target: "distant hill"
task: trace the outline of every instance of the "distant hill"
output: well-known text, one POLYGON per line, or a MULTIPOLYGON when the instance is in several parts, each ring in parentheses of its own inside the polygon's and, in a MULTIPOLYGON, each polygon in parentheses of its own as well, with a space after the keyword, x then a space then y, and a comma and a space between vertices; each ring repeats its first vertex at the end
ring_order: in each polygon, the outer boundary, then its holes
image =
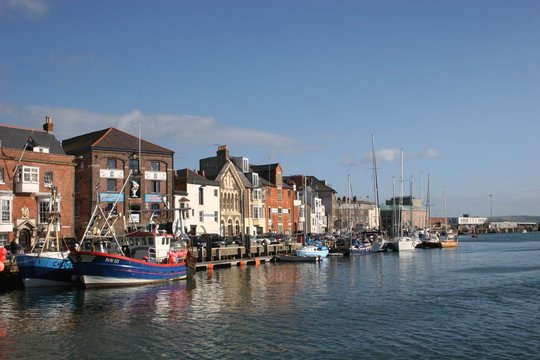
POLYGON ((514 216, 504 216, 492 217, 493 221, 498 222, 504 221, 513 222, 525 222, 536 223, 540 223, 540 216, 539 216, 518 215, 514 216))

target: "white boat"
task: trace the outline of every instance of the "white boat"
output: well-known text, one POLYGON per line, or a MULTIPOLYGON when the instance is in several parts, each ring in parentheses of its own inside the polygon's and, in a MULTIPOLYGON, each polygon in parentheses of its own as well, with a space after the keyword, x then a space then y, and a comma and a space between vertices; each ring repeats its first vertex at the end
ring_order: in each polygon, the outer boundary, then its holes
POLYGON ((397 246, 397 251, 406 251, 413 250, 415 249, 417 244, 418 244, 416 240, 411 237, 401 236, 399 237, 398 237, 396 242, 397 246))
MULTIPOLYGON (((403 235, 403 213, 402 215, 403 209, 403 149, 401 149, 401 159, 400 182, 400 194, 398 229, 398 236, 394 237, 393 241, 393 247, 395 251, 406 251, 415 250, 416 246, 418 243, 415 239, 403 235)), ((411 200, 412 202, 412 195, 411 200)))
POLYGON ((329 251, 328 247, 324 246, 316 245, 307 245, 300 248, 302 249, 296 250, 296 255, 298 256, 311 257, 318 257, 323 258, 328 256, 329 252, 329 251))

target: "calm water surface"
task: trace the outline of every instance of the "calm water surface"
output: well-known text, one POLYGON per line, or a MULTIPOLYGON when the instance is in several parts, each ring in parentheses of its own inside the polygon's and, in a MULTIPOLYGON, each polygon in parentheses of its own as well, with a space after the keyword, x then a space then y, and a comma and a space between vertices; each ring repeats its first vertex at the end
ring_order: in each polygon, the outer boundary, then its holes
POLYGON ((540 358, 540 233, 485 235, 475 239, 463 237, 458 249, 420 250, 410 253, 388 253, 349 258, 327 258, 320 264, 263 264, 259 266, 238 267, 197 273, 194 281, 118 289, 18 290, 0 292, 0 359, 277 359, 507 359, 540 358))

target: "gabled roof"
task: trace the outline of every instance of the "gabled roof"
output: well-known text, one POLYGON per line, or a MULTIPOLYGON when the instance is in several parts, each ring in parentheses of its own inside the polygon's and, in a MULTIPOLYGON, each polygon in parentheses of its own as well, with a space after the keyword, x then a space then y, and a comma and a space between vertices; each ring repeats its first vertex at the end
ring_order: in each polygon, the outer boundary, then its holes
POLYGON ((29 139, 31 137, 34 142, 34 146, 40 146, 49 148, 49 153, 65 155, 65 153, 60 143, 53 134, 42 130, 15 127, 7 125, 0 125, 0 147, 23 150, 29 139))
POLYGON ((326 181, 317 179, 315 176, 306 176, 307 185, 309 186, 314 190, 318 192, 331 192, 336 193, 336 192, 333 188, 329 187, 326 183, 326 181))
POLYGON ((178 170, 176 171, 178 181, 185 182, 189 184, 207 185, 212 186, 218 186, 221 184, 217 181, 211 180, 190 169, 185 168, 185 169, 178 170))
MULTIPOLYGON (((77 153, 87 151, 90 149, 102 149, 134 152, 139 150, 139 138, 137 137, 112 127, 109 128, 93 132, 67 139, 62 141, 62 145, 66 153, 77 153)), ((141 139, 140 142, 141 152, 150 153, 163 153, 174 154, 174 151, 162 147, 141 139)))

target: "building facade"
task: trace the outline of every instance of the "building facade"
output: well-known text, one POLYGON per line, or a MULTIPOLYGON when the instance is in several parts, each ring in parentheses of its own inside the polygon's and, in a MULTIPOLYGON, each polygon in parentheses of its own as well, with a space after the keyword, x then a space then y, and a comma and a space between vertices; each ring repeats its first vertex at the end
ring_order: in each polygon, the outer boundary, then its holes
POLYGON ((59 211, 61 219, 61 236, 68 238, 74 237, 73 221, 74 157, 66 154, 53 133, 53 121, 47 116, 42 130, 26 129, 8 126, 0 125, 0 245, 5 245, 14 240, 26 251, 30 249, 37 239, 44 236, 50 211, 59 211), (54 191, 60 200, 59 209, 52 209, 54 203, 51 196, 54 191))
POLYGON ((378 229, 379 226, 378 221, 378 209, 375 204, 364 200, 360 200, 354 196, 352 198, 346 197, 337 198, 337 217, 335 222, 336 228, 340 233, 347 232, 351 229, 355 231, 369 230, 378 229))
POLYGON ((114 128, 109 128, 64 140, 62 144, 65 152, 76 157, 75 179, 75 230, 78 237, 82 237, 86 226, 97 203, 106 211, 112 210, 116 201, 115 213, 122 219, 114 223, 117 233, 128 227, 143 227, 150 219, 162 223, 172 223, 171 213, 162 211, 171 206, 174 182, 173 161, 174 152, 114 128))
POLYGON ((296 192, 295 187, 289 185, 283 181, 283 171, 282 166, 278 163, 273 164, 255 165, 251 166, 252 170, 262 179, 264 204, 263 205, 263 211, 266 215, 266 233, 292 235, 297 229, 298 213, 298 209, 295 210, 294 201, 296 197, 296 192))
POLYGON ((184 232, 191 235, 212 234, 222 234, 220 222, 221 217, 220 208, 220 201, 221 195, 219 182, 210 180, 190 169, 176 170, 175 189, 175 193, 180 191, 175 197, 175 208, 185 208, 190 210, 184 211, 175 211, 175 221, 180 219, 184 228, 184 232))
POLYGON ((386 204, 381 206, 381 228, 393 236, 397 235, 398 224, 401 222, 402 230, 410 232, 416 229, 422 229, 430 226, 428 219, 428 210, 422 205, 422 200, 409 196, 400 198, 396 197, 392 198, 386 201, 386 204))
POLYGON ((249 160, 246 158, 231 158, 227 145, 219 146, 215 156, 199 160, 201 174, 210 180, 217 181, 220 185, 220 214, 221 212, 220 224, 221 234, 225 236, 237 236, 247 234, 252 234, 249 209, 251 204, 250 197, 251 193, 250 189, 250 183, 244 174, 249 172, 249 160))

